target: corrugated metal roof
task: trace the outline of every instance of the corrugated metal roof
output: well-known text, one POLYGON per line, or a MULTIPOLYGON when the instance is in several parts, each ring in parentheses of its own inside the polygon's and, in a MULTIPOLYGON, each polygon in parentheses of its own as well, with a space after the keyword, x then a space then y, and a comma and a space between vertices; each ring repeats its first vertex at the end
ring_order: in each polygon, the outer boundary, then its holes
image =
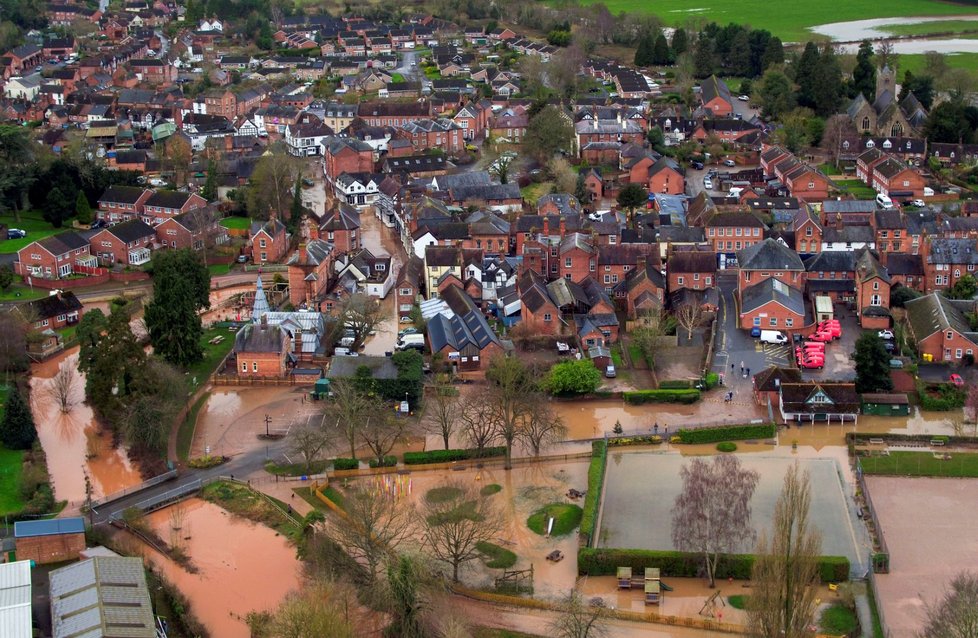
POLYGON ((7 638, 28 638, 32 637, 31 584, 30 561, 19 561, 12 563, 0 564, 0 636, 7 638))
POLYGON ((50 586, 54 638, 116 636, 119 627, 125 627, 125 636, 132 638, 155 638, 155 625, 150 597, 146 583, 142 560, 138 558, 101 556, 58 569, 50 574, 50 586))
POLYGON ((23 538, 52 535, 76 533, 84 533, 84 519, 80 517, 69 518, 16 522, 14 532, 15 538, 23 538))

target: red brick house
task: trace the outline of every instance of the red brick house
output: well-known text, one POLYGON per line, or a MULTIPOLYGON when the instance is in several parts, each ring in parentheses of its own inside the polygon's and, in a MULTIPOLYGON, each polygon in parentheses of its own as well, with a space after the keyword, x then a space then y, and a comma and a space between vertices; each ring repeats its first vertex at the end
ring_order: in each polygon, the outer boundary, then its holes
POLYGON ((323 146, 323 166, 324 174, 331 183, 343 173, 371 173, 374 167, 373 150, 371 146, 354 138, 346 138, 332 137, 323 146))
POLYGON ((289 238, 284 224, 275 217, 266 222, 256 222, 251 224, 249 241, 253 263, 259 264, 278 263, 285 257, 289 246, 289 238))
POLYGON ((358 116, 371 126, 382 127, 386 126, 399 127, 413 121, 430 118, 432 114, 430 102, 424 101, 420 102, 366 102, 359 105, 358 116))
POLYGON ((856 260, 856 307, 862 328, 870 330, 890 328, 891 316, 888 309, 890 305, 891 280, 886 269, 871 251, 863 250, 856 260))
POLYGON ((805 325, 805 309, 804 296, 800 290, 784 283, 779 279, 770 277, 756 284, 744 289, 741 294, 739 327, 746 330, 757 327, 763 329, 784 330, 799 329, 805 325))
POLYGON ((546 278, 533 270, 525 270, 519 277, 517 284, 521 301, 521 322, 528 330, 530 334, 537 334, 558 335, 566 333, 568 327, 559 309, 552 299, 548 290, 546 278))
POLYGON ((813 209, 807 205, 802 204, 795 215, 792 226, 794 232, 796 252, 800 255, 812 255, 820 252, 822 248, 823 229, 813 209))
POLYGON ((780 161, 792 157, 791 153, 782 147, 778 146, 770 146, 763 151, 760 156, 760 166, 766 176, 773 176, 775 173, 774 168, 780 161))
POLYGON ((704 109, 710 112, 714 118, 720 118, 730 116, 733 112, 733 105, 731 95, 729 89, 724 81, 719 79, 714 75, 702 81, 701 85, 700 98, 701 103, 704 109))
MULTIPOLYGON (((827 177, 818 170, 807 165, 799 163, 791 168, 787 168, 779 174, 790 195, 804 202, 817 202, 827 198, 830 188, 830 183, 827 177)), ((781 168, 780 164, 775 168, 781 168)))
POLYGON ((907 229, 906 221, 901 211, 897 209, 883 209, 875 211, 870 223, 875 230, 875 245, 881 256, 890 253, 909 253, 912 248, 912 241, 907 229))
POLYGON ((871 186, 878 192, 897 200, 906 200, 922 197, 926 181, 917 169, 910 167, 902 161, 894 157, 889 157, 873 167, 872 180, 871 186))
POLYGON ((640 260, 634 269, 630 270, 622 283, 615 289, 616 297, 620 293, 624 298, 627 315, 629 319, 634 319, 640 312, 661 309, 665 302, 665 288, 666 284, 657 266, 650 260, 640 260))
POLYGON ((210 210, 206 214, 192 213, 185 213, 165 220, 154 228, 158 243, 164 247, 174 249, 190 248, 194 250, 200 250, 213 243, 225 243, 227 239, 227 230, 219 224, 217 216, 210 210))
POLYGON ((706 240, 713 244, 714 252, 730 254, 761 242, 764 237, 765 225, 761 220, 751 213, 747 212, 717 213, 706 222, 706 240))
POLYGON ((205 199, 195 194, 176 191, 156 191, 143 202, 142 219, 151 225, 157 225, 169 218, 198 209, 206 207, 208 203, 205 199))
POLYGON ((341 201, 336 207, 328 213, 324 222, 319 229, 319 237, 333 244, 335 248, 335 254, 340 254, 358 250, 360 246, 360 239, 358 235, 360 227, 360 215, 354 207, 341 201))
MULTIPOLYGON (((590 277, 602 285, 605 292, 609 294, 616 290, 618 284, 625 281, 631 272, 648 264, 657 272, 659 271, 659 260, 655 245, 648 243, 636 243, 634 244, 606 244, 597 246, 597 271, 589 273, 590 277)), ((654 278, 656 286, 664 290, 665 284, 660 274, 654 278)), ((617 290, 616 296, 624 297, 625 290, 617 290)))
POLYGON ((922 355, 928 355, 936 362, 961 363, 966 355, 974 357, 978 347, 978 334, 972 331, 966 314, 970 310, 971 302, 962 302, 949 300, 939 293, 932 293, 923 297, 906 302, 906 323, 911 341, 917 344, 918 352, 922 355))
POLYGON ((953 287, 960 278, 967 274, 975 276, 978 269, 978 239, 974 238, 955 239, 938 237, 925 237, 922 245, 921 252, 925 274, 925 288, 927 292, 943 290, 953 287))
POLYGON ((402 133, 411 141, 415 151, 422 152, 432 149, 440 149, 451 155, 457 154, 463 149, 465 142, 463 135, 464 131, 461 127, 451 120, 446 118, 436 119, 417 119, 401 125, 402 133))
POLYGON ((132 72, 136 74, 142 81, 154 84, 166 84, 171 83, 176 79, 177 71, 173 65, 163 60, 151 58, 144 59, 134 59, 129 61, 129 66, 132 72))
POLYGON ((329 311, 330 304, 321 304, 329 288, 333 273, 334 247, 331 243, 317 239, 299 244, 298 248, 287 261, 290 301, 296 307, 312 308, 322 312, 322 305, 329 311))
POLYGON ((287 331, 276 325, 269 325, 263 317, 260 323, 248 323, 236 333, 233 351, 235 356, 235 368, 238 376, 247 377, 281 377, 286 375, 290 367, 288 363, 288 355, 291 349, 291 337, 287 331))
POLYGON ((136 266, 144 264, 150 261, 150 248, 157 236, 153 228, 141 220, 133 219, 100 230, 90 238, 91 252, 98 258, 101 265, 110 267, 117 263, 129 266, 136 266))
POLYGON ((100 197, 97 203, 97 218, 113 223, 138 218, 142 213, 145 202, 153 194, 152 190, 139 187, 114 185, 107 188, 100 197))
POLYGON ((737 253, 737 260, 740 266, 738 285, 738 292, 743 295, 747 288, 754 286, 768 279, 776 279, 789 286, 803 289, 806 279, 806 268, 796 253, 776 240, 768 238, 737 253))
POLYGON ((671 294, 682 288, 686 288, 694 290, 706 290, 717 285, 716 275, 717 271, 716 255, 710 252, 695 250, 686 250, 684 251, 675 251, 669 256, 666 269, 667 273, 667 291, 671 294))
POLYGON ((72 291, 62 291, 24 304, 29 311, 22 315, 33 319, 34 328, 40 331, 49 329, 58 330, 78 322, 83 310, 83 305, 72 291))
POLYGON ((71 230, 35 241, 18 251, 17 273, 25 277, 39 277, 47 279, 57 279, 66 278, 74 272, 74 267, 79 261, 89 263, 93 261, 90 254, 90 241, 71 230))

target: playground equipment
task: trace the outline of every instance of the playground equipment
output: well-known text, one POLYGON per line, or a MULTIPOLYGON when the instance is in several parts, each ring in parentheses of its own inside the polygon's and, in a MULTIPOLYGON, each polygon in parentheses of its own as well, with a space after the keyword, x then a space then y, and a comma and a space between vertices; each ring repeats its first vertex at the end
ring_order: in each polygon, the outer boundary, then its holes
POLYGON ((722 596, 722 593, 718 588, 706 601, 698 614, 711 618, 715 618, 717 615, 717 607, 724 607, 726 604, 722 596))
POLYGON ((673 591, 661 581, 659 568, 646 567, 642 577, 633 577, 632 567, 620 566, 617 569, 618 589, 642 588, 644 592, 646 605, 657 605, 661 604, 664 591, 673 591))

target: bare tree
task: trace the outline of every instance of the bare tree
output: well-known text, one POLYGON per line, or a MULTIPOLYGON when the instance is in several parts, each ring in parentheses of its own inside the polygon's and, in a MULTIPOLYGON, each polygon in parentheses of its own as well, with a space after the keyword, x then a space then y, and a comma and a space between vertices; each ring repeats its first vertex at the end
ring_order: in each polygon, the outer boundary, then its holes
POLYGON ((531 371, 520 358, 501 356, 493 359, 490 363, 486 373, 490 412, 498 437, 502 439, 506 449, 505 454, 504 469, 508 470, 512 468, 512 450, 514 442, 521 434, 525 420, 534 404, 542 399, 542 395, 535 389, 537 384, 531 371))
POLYGON ((743 469, 737 456, 725 455, 714 457, 712 463, 698 458, 683 466, 680 472, 683 482, 682 492, 677 496, 673 510, 672 533, 673 543, 678 550, 698 553, 703 556, 704 565, 710 588, 714 587, 717 562, 720 554, 733 553, 752 543, 755 535, 751 525, 751 512, 750 501, 759 479, 758 472, 743 469))
POLYGON ((398 416, 386 403, 380 402, 375 399, 368 410, 360 415, 361 422, 358 427, 360 440, 370 450, 378 465, 382 465, 384 458, 402 438, 408 422, 407 418, 398 416))
POLYGON ((365 393, 361 392, 351 380, 337 379, 331 385, 333 400, 325 404, 324 421, 324 427, 341 433, 349 446, 350 458, 356 458, 356 446, 359 439, 358 433, 362 415, 369 409, 372 401, 365 393))
POLYGON ((761 638, 800 638, 810 636, 809 628, 815 618, 819 579, 818 559, 821 553, 821 538, 819 532, 809 525, 811 495, 810 478, 808 471, 802 472, 797 461, 786 472, 782 491, 776 504, 770 538, 763 532, 758 543, 755 560, 752 570, 752 593, 748 600, 748 625, 751 635, 761 638))
POLYGON ((305 470, 308 475, 312 470, 312 464, 319 459, 324 450, 328 446, 335 431, 325 426, 325 415, 323 415, 321 423, 306 422, 290 430, 288 445, 290 452, 302 458, 305 465, 305 470))
POLYGON ((837 162, 841 153, 844 140, 856 138, 859 135, 848 115, 842 114, 838 114, 830 117, 826 122, 820 145, 823 150, 827 152, 833 163, 837 162))
POLYGON ((577 174, 566 158, 560 156, 556 156, 547 163, 547 169, 554 182, 555 192, 572 194, 576 191, 577 178, 577 174))
POLYGON ((691 340, 693 330, 701 323, 703 316, 703 310, 701 304, 688 302, 680 305, 675 311, 675 315, 677 322, 687 333, 687 340, 691 340))
POLYGON ((459 414, 461 432, 468 443, 480 453, 497 441, 498 435, 495 424, 493 411, 490 403, 491 399, 488 390, 483 390, 469 396, 462 404, 459 414))
POLYGON ((518 437, 525 449, 535 456, 539 456, 543 449, 564 439, 567 433, 567 428, 557 414, 553 411, 548 403, 541 400, 533 404, 523 419, 523 425, 518 437))
POLYGON ((465 563, 479 558, 478 543, 491 541, 502 530, 502 518, 489 499, 483 497, 469 485, 458 483, 446 484, 448 498, 425 498, 420 509, 423 543, 435 558, 451 567, 453 581, 459 582, 459 569, 465 563))
POLYGON ((19 313, 11 312, 0 312, 0 371, 5 373, 16 372, 26 369, 28 363, 28 359, 26 354, 29 325, 23 320, 19 313))
POLYGON ((895 69, 897 65, 897 55, 894 49, 892 41, 884 40, 877 45, 875 52, 876 64, 881 67, 889 66, 891 69, 895 69))
POLYGON ((564 604, 564 608, 550 624, 551 635, 555 638, 602 638, 608 635, 607 622, 601 614, 601 608, 586 605, 577 591, 572 591, 564 604))
POLYGON ((661 348, 661 337, 665 335, 666 329, 666 318, 661 308, 654 308, 641 312, 637 319, 638 326, 631 333, 631 339, 639 348, 654 371, 656 356, 661 348))
POLYGON ((402 542, 413 535, 415 530, 413 513, 403 502, 390 499, 385 495, 366 488, 359 488, 349 494, 344 503, 345 517, 331 526, 333 539, 353 558, 366 566, 371 579, 376 579, 385 560, 395 555, 402 542))
POLYGON ((283 145, 275 144, 270 148, 273 152, 266 153, 257 163, 250 179, 247 194, 248 210, 266 219, 275 211, 283 220, 290 210, 293 196, 293 188, 302 169, 298 159, 287 152, 283 145))
POLYGON ((345 328, 354 332, 354 341, 350 348, 351 352, 358 350, 367 337, 384 318, 383 309, 378 300, 363 293, 354 293, 345 300, 340 310, 341 325, 345 328))
POLYGON ((424 425, 428 432, 438 435, 442 438, 445 450, 449 449, 451 436, 456 430, 460 422, 460 410, 462 403, 458 391, 440 374, 436 379, 425 405, 424 425))
POLYGON ((926 605, 926 620, 925 629, 917 634, 921 638, 978 638, 978 576, 974 572, 966 571, 958 574, 953 578, 944 594, 936 603, 926 605))
POLYGON ((76 402, 75 398, 78 381, 78 376, 76 368, 67 361, 60 362, 58 371, 51 380, 47 388, 49 396, 56 402, 61 412, 65 413, 69 412, 76 402))
POLYGON ((282 603, 274 614, 265 635, 269 638, 318 638, 324 636, 347 638, 365 635, 368 627, 379 629, 377 619, 363 609, 358 602, 356 590, 352 586, 330 581, 319 581, 290 594, 282 603))

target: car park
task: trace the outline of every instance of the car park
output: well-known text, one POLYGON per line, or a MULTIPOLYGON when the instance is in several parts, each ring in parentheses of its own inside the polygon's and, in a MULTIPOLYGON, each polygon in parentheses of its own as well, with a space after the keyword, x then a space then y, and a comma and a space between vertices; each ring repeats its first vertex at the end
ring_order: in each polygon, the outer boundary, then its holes
POLYGON ((877 333, 879 337, 885 340, 894 340, 894 333, 890 330, 881 330, 877 333))

